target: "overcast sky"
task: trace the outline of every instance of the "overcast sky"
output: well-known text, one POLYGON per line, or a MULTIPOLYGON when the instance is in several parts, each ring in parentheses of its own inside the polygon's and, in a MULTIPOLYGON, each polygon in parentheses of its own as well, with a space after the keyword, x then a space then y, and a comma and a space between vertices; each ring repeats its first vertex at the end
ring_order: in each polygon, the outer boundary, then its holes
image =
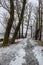
MULTIPOLYGON (((38 3, 37 0, 29 0, 29 2, 32 2, 34 6, 36 5, 37 7, 38 3)), ((0 23, 0 32, 4 32, 4 28, 0 23)))

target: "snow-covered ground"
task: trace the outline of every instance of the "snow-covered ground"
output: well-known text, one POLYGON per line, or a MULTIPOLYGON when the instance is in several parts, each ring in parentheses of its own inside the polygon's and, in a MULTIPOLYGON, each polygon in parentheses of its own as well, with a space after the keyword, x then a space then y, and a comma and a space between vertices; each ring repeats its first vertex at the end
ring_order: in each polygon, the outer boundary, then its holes
POLYGON ((39 65, 43 65, 43 46, 39 46, 38 44, 39 43, 34 40, 31 39, 29 40, 34 47, 33 50, 34 55, 37 59, 39 63, 39 65))
POLYGON ((23 58, 25 55, 26 54, 24 48, 24 47, 27 45, 23 42, 27 40, 24 40, 24 41, 16 45, 16 44, 6 48, 7 47, 3 48, 0 48, 0 65, 22 65, 20 64, 25 63, 25 59, 23 58))
POLYGON ((41 46, 38 46, 34 47, 33 51, 35 56, 38 60, 39 61, 39 65, 43 65, 43 47, 41 46))
POLYGON ((3 48, 4 47, 0 48, 0 65, 43 65, 43 47, 37 45, 37 44, 38 43, 30 38, 26 38, 28 39, 20 40, 22 41, 18 43, 20 44, 14 44, 8 47, 5 47, 3 48))

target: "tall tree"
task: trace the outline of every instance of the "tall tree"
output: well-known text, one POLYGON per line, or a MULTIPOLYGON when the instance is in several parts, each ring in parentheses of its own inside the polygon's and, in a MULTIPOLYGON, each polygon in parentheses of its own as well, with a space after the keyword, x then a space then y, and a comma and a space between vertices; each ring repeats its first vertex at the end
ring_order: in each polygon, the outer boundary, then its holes
POLYGON ((36 27, 35 36, 35 40, 37 40, 38 34, 37 27, 38 29, 38 17, 36 20, 36 27))
POLYGON ((25 37, 27 36, 28 28, 30 19, 31 15, 31 13, 32 9, 29 13, 28 18, 27 27, 25 37))
POLYGON ((42 28, 42 0, 41 0, 40 5, 41 5, 40 10, 41 8, 40 12, 41 16, 40 14, 40 22, 41 20, 40 25, 40 33, 39 40, 41 40, 42 28))
POLYGON ((22 22, 24 13, 26 2, 26 0, 23 0, 23 4, 21 14, 19 18, 19 22, 15 30, 15 31, 11 40, 11 44, 13 44, 15 41, 15 39, 20 28, 20 26, 23 21, 22 22))
POLYGON ((14 4, 13 0, 10 0, 10 17, 7 25, 6 30, 4 37, 3 44, 4 45, 8 44, 9 36, 11 28, 13 23, 14 17, 14 4))
POLYGON ((23 37, 23 21, 22 23, 22 39, 23 37))
POLYGON ((29 12, 27 24, 26 32, 25 37, 27 36, 28 29, 29 23, 31 16, 33 6, 32 3, 29 3, 29 12))

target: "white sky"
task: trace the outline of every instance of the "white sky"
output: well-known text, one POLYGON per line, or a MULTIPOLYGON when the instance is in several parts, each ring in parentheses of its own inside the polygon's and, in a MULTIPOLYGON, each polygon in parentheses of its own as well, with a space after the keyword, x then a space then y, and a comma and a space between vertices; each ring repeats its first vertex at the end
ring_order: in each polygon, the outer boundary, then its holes
POLYGON ((38 4, 38 0, 28 0, 33 3, 33 5, 37 6, 38 4))

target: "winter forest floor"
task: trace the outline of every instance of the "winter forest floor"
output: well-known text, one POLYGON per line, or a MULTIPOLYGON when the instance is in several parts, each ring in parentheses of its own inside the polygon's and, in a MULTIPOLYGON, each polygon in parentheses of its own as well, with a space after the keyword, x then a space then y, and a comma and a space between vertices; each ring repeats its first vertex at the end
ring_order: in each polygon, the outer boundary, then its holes
POLYGON ((20 40, 22 41, 17 43, 19 44, 14 44, 7 47, 5 47, 3 48, 4 47, 0 48, 0 65, 43 65, 43 46, 38 45, 38 44, 39 43, 34 40, 30 38, 25 38, 27 39, 20 40))

